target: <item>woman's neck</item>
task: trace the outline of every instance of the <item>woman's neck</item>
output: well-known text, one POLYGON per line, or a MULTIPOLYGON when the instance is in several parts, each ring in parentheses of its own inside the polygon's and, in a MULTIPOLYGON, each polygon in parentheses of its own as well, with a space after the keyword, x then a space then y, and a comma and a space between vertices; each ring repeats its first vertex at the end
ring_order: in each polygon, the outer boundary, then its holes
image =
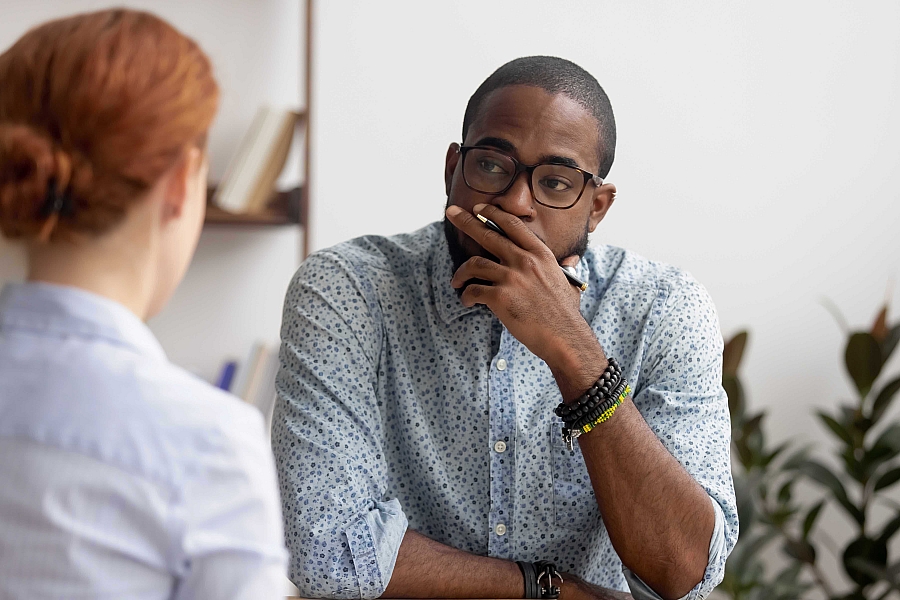
POLYGON ((112 234, 98 239, 85 240, 80 242, 60 242, 48 244, 33 243, 28 249, 28 280, 75 287, 103 296, 122 304, 143 320, 147 318, 154 293, 155 283, 154 253, 152 244, 135 244, 133 238, 124 244, 121 235, 112 234))

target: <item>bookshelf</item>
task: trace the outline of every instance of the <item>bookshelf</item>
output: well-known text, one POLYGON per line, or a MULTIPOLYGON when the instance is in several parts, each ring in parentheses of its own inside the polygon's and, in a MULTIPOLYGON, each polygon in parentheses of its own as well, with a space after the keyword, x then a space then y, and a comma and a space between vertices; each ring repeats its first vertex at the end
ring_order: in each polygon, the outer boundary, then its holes
POLYGON ((211 202, 216 187, 209 187, 207 194, 207 208, 204 227, 219 227, 242 228, 300 226, 304 228, 300 252, 301 260, 309 254, 309 195, 311 176, 311 118, 312 100, 313 0, 306 0, 304 69, 305 85, 304 93, 305 105, 300 121, 303 149, 303 181, 301 185, 290 190, 274 193, 262 212, 250 214, 236 214, 221 209, 211 202))
POLYGON ((207 195, 207 207, 204 225, 210 227, 228 226, 232 227, 285 226, 307 226, 306 217, 308 213, 306 206, 306 187, 300 186, 287 191, 274 193, 264 212, 252 214, 235 214, 222 210, 211 202, 215 188, 209 188, 207 195))

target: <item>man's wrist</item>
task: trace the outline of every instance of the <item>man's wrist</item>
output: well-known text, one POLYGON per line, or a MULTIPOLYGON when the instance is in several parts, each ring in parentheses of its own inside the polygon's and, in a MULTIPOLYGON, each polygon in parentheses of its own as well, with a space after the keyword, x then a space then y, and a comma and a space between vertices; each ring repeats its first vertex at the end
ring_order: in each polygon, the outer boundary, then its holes
POLYGON ((547 357, 544 359, 554 376, 560 389, 564 402, 569 403, 574 401, 593 385, 606 369, 608 362, 604 351, 592 330, 585 321, 586 331, 579 331, 559 340, 547 357))

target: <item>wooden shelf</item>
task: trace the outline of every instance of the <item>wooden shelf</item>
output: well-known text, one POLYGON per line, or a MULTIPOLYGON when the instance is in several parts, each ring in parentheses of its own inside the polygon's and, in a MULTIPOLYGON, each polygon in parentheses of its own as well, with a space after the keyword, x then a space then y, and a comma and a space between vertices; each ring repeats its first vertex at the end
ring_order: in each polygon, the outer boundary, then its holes
POLYGON ((270 201, 264 212, 252 214, 237 214, 228 212, 214 205, 211 201, 215 188, 211 187, 208 192, 208 203, 204 226, 236 226, 243 227, 304 225, 306 196, 304 187, 298 187, 288 191, 276 193, 270 201))

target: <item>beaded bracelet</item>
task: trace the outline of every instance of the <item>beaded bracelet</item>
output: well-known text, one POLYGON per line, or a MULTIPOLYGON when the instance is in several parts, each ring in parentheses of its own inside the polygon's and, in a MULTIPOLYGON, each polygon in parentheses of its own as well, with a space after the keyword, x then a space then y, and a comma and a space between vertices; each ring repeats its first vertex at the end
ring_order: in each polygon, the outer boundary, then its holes
POLYGON ((575 413, 582 411, 580 416, 588 412, 583 409, 592 401, 601 401, 609 396, 616 387, 622 376, 621 370, 615 358, 609 357, 608 364, 604 371, 595 383, 581 396, 576 401, 570 405, 562 403, 556 407, 555 413, 565 421, 573 421, 578 418, 575 413))
POLYGON ((565 423, 569 429, 581 429, 587 424, 596 420, 600 415, 619 403, 621 394, 627 388, 628 382, 623 377, 616 386, 614 391, 606 398, 591 409, 576 419, 565 423))
POLYGON ((574 449, 574 440, 584 433, 588 433, 602 423, 610 419, 617 409, 632 392, 631 388, 623 378, 624 387, 621 391, 615 398, 613 404, 608 408, 602 412, 596 415, 596 417, 580 426, 572 428, 566 427, 562 429, 563 440, 570 451, 574 449))

